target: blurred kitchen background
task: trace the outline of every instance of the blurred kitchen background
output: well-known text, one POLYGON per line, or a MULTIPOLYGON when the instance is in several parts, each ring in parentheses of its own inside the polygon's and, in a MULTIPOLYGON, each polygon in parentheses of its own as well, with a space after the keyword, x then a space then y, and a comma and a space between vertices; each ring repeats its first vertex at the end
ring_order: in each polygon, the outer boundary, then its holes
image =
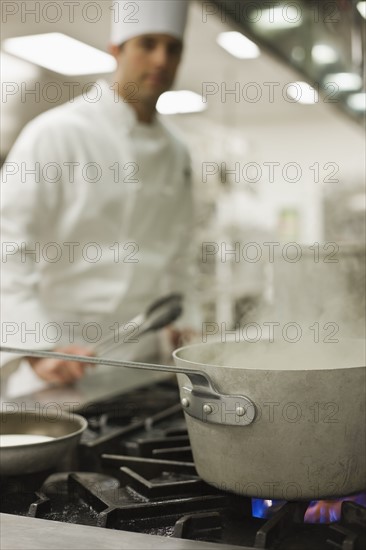
MULTIPOLYGON (((159 110, 167 120, 179 128, 191 151, 195 194, 197 203, 197 240, 194 244, 196 259, 196 292, 205 321, 224 322, 227 328, 243 323, 270 321, 320 323, 320 337, 332 334, 331 322, 340 327, 338 335, 364 336, 365 278, 365 76, 364 67, 366 2, 353 0, 279 2, 232 0, 203 2, 192 0, 183 61, 175 87, 175 91, 191 93, 167 95, 158 103, 159 110), (281 243, 274 247, 274 258, 270 260, 270 246, 262 243, 281 243), (300 249, 301 260, 294 261, 300 249)), ((106 53, 113 0, 66 2, 28 1, 2 2, 2 41, 1 62, 2 84, 2 121, 1 158, 3 162, 17 136, 26 123, 37 115, 81 93, 88 84, 102 77, 113 82, 114 61, 106 53), (100 51, 84 51, 86 44, 100 51)))

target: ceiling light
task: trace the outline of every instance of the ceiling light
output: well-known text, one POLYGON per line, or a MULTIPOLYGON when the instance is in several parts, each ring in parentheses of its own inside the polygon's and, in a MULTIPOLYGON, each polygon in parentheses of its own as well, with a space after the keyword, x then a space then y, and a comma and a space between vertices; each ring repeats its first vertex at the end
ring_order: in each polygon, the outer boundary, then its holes
POLYGON ((292 99, 294 103, 309 104, 313 104, 318 102, 318 94, 315 89, 305 82, 299 81, 288 84, 286 92, 287 96, 292 99))
POLYGON ((348 106, 354 110, 359 111, 365 111, 366 109, 366 92, 361 92, 363 93, 358 93, 352 94, 347 98, 347 102, 348 106))
POLYGON ((338 87, 338 91, 356 91, 362 87, 362 78, 358 74, 354 73, 348 73, 344 72, 346 73, 341 73, 327 74, 324 79, 324 83, 328 85, 333 84, 338 87))
POLYGON ((204 111, 208 105, 204 104, 202 96, 192 91, 183 90, 181 91, 171 91, 163 93, 160 97, 157 103, 157 109, 160 114, 168 115, 177 114, 184 114, 204 111))
POLYGON ((356 6, 360 14, 366 19, 366 1, 361 1, 357 3, 357 6, 356 6))
POLYGON ((256 28, 265 31, 289 29, 298 27, 302 25, 303 20, 301 7, 296 7, 293 5, 283 5, 261 10, 259 18, 258 15, 258 11, 253 11, 253 14, 249 14, 249 21, 252 21, 256 28))
POLYGON ((235 31, 225 32, 219 34, 217 38, 217 43, 224 49, 232 55, 237 58, 242 59, 253 59, 259 57, 260 51, 256 44, 240 33, 235 31))
POLYGON ((46 33, 41 35, 24 36, 8 39, 3 42, 3 48, 6 52, 47 69, 60 74, 68 76, 86 75, 110 73, 114 71, 116 67, 115 59, 110 55, 75 39, 61 33, 46 33))
POLYGON ((313 61, 319 64, 324 64, 333 63, 338 60, 338 56, 335 50, 331 47, 327 45, 322 44, 318 44, 313 47, 311 53, 313 61))

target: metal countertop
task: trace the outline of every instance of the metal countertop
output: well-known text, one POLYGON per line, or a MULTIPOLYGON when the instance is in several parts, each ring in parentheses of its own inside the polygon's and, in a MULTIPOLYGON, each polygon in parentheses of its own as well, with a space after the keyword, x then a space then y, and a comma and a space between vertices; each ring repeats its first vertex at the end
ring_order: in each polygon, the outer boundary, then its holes
POLYGON ((50 387, 14 398, 4 395, 1 401, 1 409, 9 412, 21 410, 33 410, 52 407, 52 404, 64 410, 76 412, 79 409, 95 402, 102 401, 128 393, 128 392, 165 379, 169 379, 172 375, 159 372, 141 371, 125 368, 119 368, 97 367, 97 372, 86 376, 76 384, 71 386, 50 387))
POLYGON ((88 526, 64 523, 34 518, 4 514, 0 514, 0 544, 1 550, 47 550, 51 548, 59 550, 117 550, 251 550, 246 547, 194 541, 107 529, 88 526))

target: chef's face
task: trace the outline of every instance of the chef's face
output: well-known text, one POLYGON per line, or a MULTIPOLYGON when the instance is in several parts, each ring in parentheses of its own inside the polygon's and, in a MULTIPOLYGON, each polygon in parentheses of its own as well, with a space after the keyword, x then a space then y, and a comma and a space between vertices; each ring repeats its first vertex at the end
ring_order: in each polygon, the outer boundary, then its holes
POLYGON ((171 88, 181 59, 182 51, 182 42, 174 37, 164 34, 147 34, 130 39, 120 47, 116 46, 110 46, 110 52, 115 56, 118 66, 116 76, 120 89, 120 93, 129 101, 139 101, 155 105, 160 95, 171 88))

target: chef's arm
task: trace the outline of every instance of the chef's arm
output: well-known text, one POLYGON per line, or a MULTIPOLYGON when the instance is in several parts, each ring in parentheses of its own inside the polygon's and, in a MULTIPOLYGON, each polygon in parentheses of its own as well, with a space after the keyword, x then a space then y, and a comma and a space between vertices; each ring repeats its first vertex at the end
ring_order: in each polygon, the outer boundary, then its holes
MULTIPOLYGON (((39 349, 51 349, 55 346, 44 338, 47 326, 54 320, 49 318, 42 304, 40 293, 41 261, 40 253, 42 241, 48 236, 47 223, 53 210, 57 205, 59 191, 57 183, 42 181, 42 167, 58 158, 52 146, 52 140, 46 129, 36 127, 31 123, 23 131, 6 159, 1 172, 1 236, 2 240, 1 275, 1 340, 3 345, 11 347, 39 349)), ((67 364, 52 360, 34 360, 29 358, 28 363, 39 377, 50 382, 67 382, 77 379, 83 372, 84 367, 75 363, 67 364)), ((17 369, 21 363, 25 365, 24 358, 10 354, 1 354, 2 377, 7 377, 17 369)), ((83 354, 89 352, 83 348, 83 354)))
MULTIPOLYGON (((39 220, 42 215, 42 197, 41 184, 36 178, 32 179, 30 175, 26 176, 26 171, 35 166, 37 159, 36 151, 29 145, 27 135, 21 136, 6 160, 3 166, 1 174, 1 236, 2 240, 1 269, 1 328, 2 344, 14 347, 24 347, 28 345, 38 349, 50 347, 48 342, 42 342, 42 329, 49 321, 41 306, 38 295, 39 259, 36 252, 37 240, 36 233, 39 220)), ((11 371, 16 369, 21 358, 3 354, 1 359, 3 367, 11 371)))

